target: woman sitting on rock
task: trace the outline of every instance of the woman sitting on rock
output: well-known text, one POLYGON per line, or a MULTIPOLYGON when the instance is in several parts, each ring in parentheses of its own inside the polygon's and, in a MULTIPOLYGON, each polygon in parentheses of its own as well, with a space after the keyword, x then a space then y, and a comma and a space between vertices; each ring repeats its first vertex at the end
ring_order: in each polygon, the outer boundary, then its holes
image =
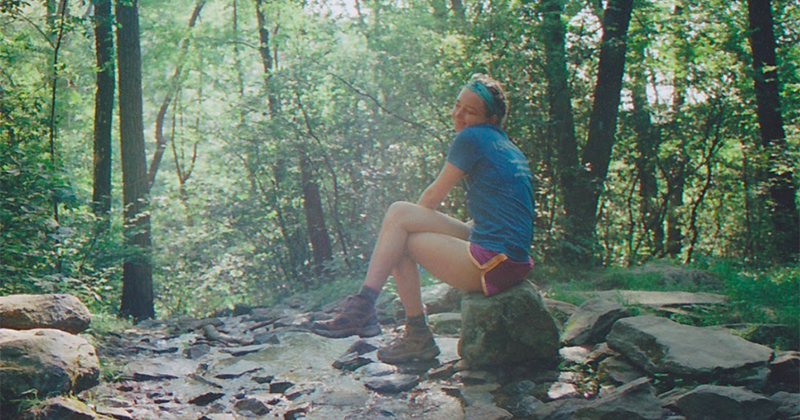
POLYGON ((321 336, 339 338, 355 335, 370 337, 380 333, 375 314, 375 303, 390 274, 394 277, 397 291, 407 314, 405 333, 378 351, 378 358, 385 363, 398 363, 435 358, 440 353, 427 324, 421 299, 418 264, 437 278, 454 287, 469 292, 482 292, 489 297, 522 282, 533 266, 527 250, 531 247, 533 204, 530 170, 525 157, 500 128, 507 113, 505 94, 499 83, 488 76, 476 73, 460 92, 451 111, 456 137, 451 145, 444 167, 434 182, 424 190, 417 203, 397 202, 391 205, 385 216, 364 282, 358 294, 349 296, 334 312, 333 319, 313 323, 311 330, 321 336), (467 207, 473 221, 465 223, 435 210, 461 178, 466 178, 467 192, 467 207))

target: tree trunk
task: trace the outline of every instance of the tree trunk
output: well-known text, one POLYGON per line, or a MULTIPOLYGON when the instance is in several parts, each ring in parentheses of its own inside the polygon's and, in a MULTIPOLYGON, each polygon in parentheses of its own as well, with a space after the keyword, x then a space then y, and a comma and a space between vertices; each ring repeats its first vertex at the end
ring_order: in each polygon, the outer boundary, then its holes
MULTIPOLYGON (((578 158, 578 147, 574 127, 574 120, 566 59, 565 39, 566 29, 565 24, 562 19, 563 7, 563 0, 544 0, 541 4, 542 21, 539 32, 540 43, 544 46, 546 57, 545 69, 547 81, 547 95, 549 106, 547 136, 550 142, 556 146, 556 172, 559 185, 564 194, 564 208, 576 208, 579 198, 574 195, 576 176, 580 169, 578 158)), ((570 251, 566 249, 558 253, 566 258, 570 258, 570 251)), ((563 222, 567 224, 571 221, 567 219, 563 222)))
POLYGON ((108 225, 108 217, 111 209, 112 147, 112 127, 115 81, 113 55, 113 38, 111 8, 111 0, 95 0, 94 9, 95 27, 96 61, 97 65, 94 130, 93 179, 93 214, 101 221, 104 228, 108 225))
POLYGON ((306 217, 306 223, 313 254, 313 259, 315 274, 319 275, 323 273, 324 263, 332 260, 332 248, 327 232, 318 183, 313 178, 311 172, 311 163, 303 147, 299 151, 299 156, 301 175, 301 181, 303 192, 303 206, 306 217))
MULTIPOLYGON (((55 21, 50 22, 50 11, 51 3, 48 3, 48 22, 51 29, 55 34, 55 39, 52 43, 53 47, 52 77, 51 78, 51 96, 49 126, 49 138, 50 156, 52 167, 56 169, 56 144, 57 128, 56 119, 57 91, 59 74, 58 70, 60 66, 59 59, 59 55, 64 36, 68 10, 68 0, 61 0, 58 7, 57 13, 59 17, 58 29, 55 28, 55 21)), ((59 199, 54 195, 52 204, 53 206, 53 217, 55 221, 59 221, 59 199)))
MULTIPOLYGON (((656 163, 660 141, 658 132, 652 123, 646 91, 647 82, 643 65, 635 65, 630 71, 632 82, 631 92, 633 107, 633 127, 636 134, 636 147, 638 154, 635 164, 638 184, 640 218, 640 224, 645 245, 651 255, 657 255, 662 252, 663 232, 658 202, 658 185, 656 175, 656 163)), ((644 58, 644 49, 638 49, 632 62, 642 62, 644 58)))
POLYGON ((465 9, 462 0, 450 0, 450 6, 456 18, 457 18, 461 20, 465 19, 465 9))
POLYGON ((123 269, 123 283, 120 312, 121 316, 131 316, 136 320, 154 317, 154 304, 151 257, 151 241, 149 207, 149 185, 146 164, 143 123, 143 105, 141 81, 141 58, 139 32, 138 0, 129 2, 117 2, 115 10, 119 27, 117 35, 117 62, 119 74, 119 111, 124 214, 124 230, 126 253, 123 269))
POLYGON ((273 92, 270 82, 272 75, 274 63, 270 48, 270 35, 265 16, 263 10, 264 4, 263 0, 255 0, 259 39, 259 52, 261 56, 264 73, 265 88, 267 93, 268 105, 270 114, 273 118, 278 113, 278 101, 273 92))
MULTIPOLYGON (((182 70, 185 63, 187 51, 189 44, 189 38, 188 36, 180 41, 180 55, 177 61, 175 69, 169 84, 169 88, 163 100, 156 117, 155 128, 156 149, 151 160, 148 176, 150 189, 154 185, 155 179, 164 153, 168 145, 168 141, 163 133, 163 129, 164 121, 170 105, 180 88, 182 70)), ((198 0, 189 21, 188 27, 190 31, 193 29, 207 0, 198 0)))
POLYGON ((800 253, 800 222, 795 201, 797 193, 793 180, 792 163, 788 161, 787 145, 780 105, 776 52, 776 44, 773 31, 773 20, 770 0, 747 0, 750 32, 750 42, 753 56, 754 84, 757 102, 757 113, 761 134, 761 150, 766 159, 765 180, 769 194, 768 210, 773 228, 772 240, 779 259, 785 262, 790 261, 800 253))
POLYGON ((575 251, 574 262, 590 263, 595 245, 595 232, 598 204, 609 165, 615 136, 626 49, 626 35, 632 11, 632 0, 609 0, 603 18, 603 32, 593 104, 589 124, 589 132, 587 142, 582 154, 581 167, 576 177, 574 185, 570 191, 565 191, 566 231, 566 239, 575 251))

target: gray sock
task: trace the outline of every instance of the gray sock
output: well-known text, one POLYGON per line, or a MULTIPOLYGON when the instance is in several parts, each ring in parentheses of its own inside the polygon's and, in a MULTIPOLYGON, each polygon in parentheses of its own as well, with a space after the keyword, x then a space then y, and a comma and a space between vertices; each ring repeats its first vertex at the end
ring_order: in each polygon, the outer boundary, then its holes
POLYGON ((380 291, 371 288, 366 286, 362 286, 358 294, 361 297, 365 299, 374 305, 376 301, 380 294, 380 291))
POLYGON ((413 328, 427 328, 426 318, 424 314, 413 316, 407 316, 406 321, 406 325, 413 328))

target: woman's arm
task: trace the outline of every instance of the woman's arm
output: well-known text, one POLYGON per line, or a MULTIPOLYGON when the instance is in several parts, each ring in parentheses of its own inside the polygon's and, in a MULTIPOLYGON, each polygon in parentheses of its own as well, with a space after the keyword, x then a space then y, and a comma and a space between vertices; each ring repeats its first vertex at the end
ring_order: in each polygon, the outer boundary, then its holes
POLYGON ((435 181, 425 189, 418 201, 418 205, 434 210, 436 210, 440 204, 446 197, 449 192, 464 175, 464 172, 449 162, 446 162, 442 170, 435 181))

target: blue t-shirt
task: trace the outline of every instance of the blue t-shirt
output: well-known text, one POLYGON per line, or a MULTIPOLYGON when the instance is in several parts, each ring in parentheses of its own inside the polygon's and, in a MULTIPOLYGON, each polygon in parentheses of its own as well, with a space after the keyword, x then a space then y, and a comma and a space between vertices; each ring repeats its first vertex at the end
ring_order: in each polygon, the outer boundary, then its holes
POLYGON ((533 199, 530 170, 525 156, 508 138, 505 133, 494 125, 484 124, 465 128, 458 133, 450 147, 447 161, 466 173, 467 193, 467 207, 474 223, 468 240, 492 251, 505 253, 511 259, 517 261, 527 261, 532 237, 533 199))

